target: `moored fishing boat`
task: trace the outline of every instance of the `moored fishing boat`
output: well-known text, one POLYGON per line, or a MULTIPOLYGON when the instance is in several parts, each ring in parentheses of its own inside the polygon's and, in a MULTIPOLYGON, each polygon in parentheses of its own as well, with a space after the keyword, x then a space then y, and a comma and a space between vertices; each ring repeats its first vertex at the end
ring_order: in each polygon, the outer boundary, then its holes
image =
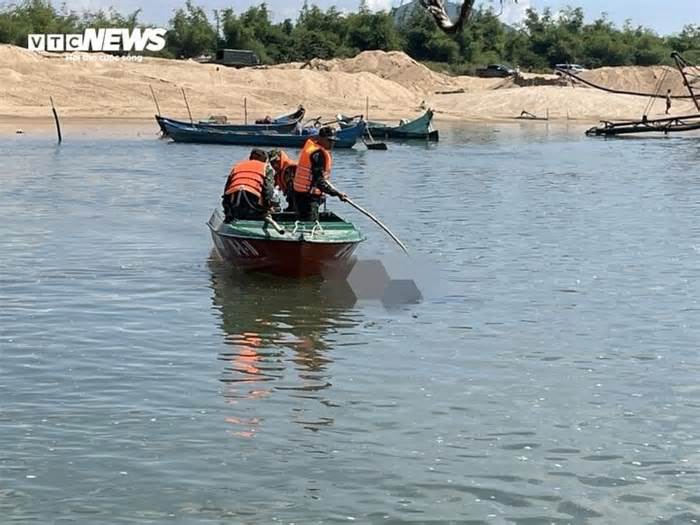
MULTIPOLYGON (((379 122, 371 121, 367 121, 368 131, 373 138, 394 139, 419 139, 433 141, 439 141, 439 132, 432 127, 433 110, 428 109, 422 116, 410 121, 404 119, 398 125, 394 126, 379 122)), ((337 119, 342 129, 352 125, 353 119, 339 114, 337 119)))
POLYGON ((257 271, 291 277, 304 277, 324 274, 348 266, 357 247, 365 238, 353 225, 331 212, 320 213, 319 222, 308 222, 298 221, 293 213, 277 213, 273 215, 274 225, 262 220, 235 220, 230 223, 225 223, 221 210, 215 210, 208 222, 215 248, 220 257, 238 268, 249 271, 257 271), (278 231, 275 226, 282 227, 283 233, 278 231))
MULTIPOLYGON (((301 148, 308 139, 314 135, 314 130, 304 129, 301 134, 293 133, 282 133, 262 131, 257 132, 241 131, 224 131, 216 129, 205 129, 189 124, 178 124, 168 121, 164 121, 166 133, 174 142, 234 145, 270 147, 280 147, 301 148)), ((334 148, 352 148, 366 131, 366 124, 363 120, 354 125, 338 131, 334 148)))
POLYGON ((192 123, 188 122, 155 115, 155 118, 164 136, 168 136, 168 128, 166 124, 184 126, 189 126, 200 129, 210 129, 222 131, 251 132, 263 131, 281 133, 292 133, 305 116, 305 109, 301 106, 293 112, 282 115, 268 121, 260 120, 253 124, 236 124, 220 123, 201 120, 196 123, 192 123))

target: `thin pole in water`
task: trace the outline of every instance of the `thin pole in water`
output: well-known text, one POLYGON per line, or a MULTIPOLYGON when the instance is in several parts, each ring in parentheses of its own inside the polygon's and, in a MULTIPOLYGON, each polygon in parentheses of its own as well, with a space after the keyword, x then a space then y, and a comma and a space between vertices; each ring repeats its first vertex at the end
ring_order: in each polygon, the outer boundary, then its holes
POLYGON ((157 113, 159 117, 161 113, 158 102, 155 94, 153 89, 151 85, 149 83, 149 87, 154 101, 157 109, 157 113))
POLYGON ((184 100, 187 107, 188 112, 191 124, 193 124, 193 121, 190 109, 185 92, 184 88, 181 88, 184 100))
POLYGON ((368 122, 369 120, 369 98, 367 95, 366 100, 366 109, 365 118, 368 122))
POLYGON ((380 221, 370 213, 352 201, 348 198, 346 202, 368 217, 382 228, 402 249, 407 255, 409 255, 408 251, 403 243, 380 221))
POLYGON ((51 104, 54 117, 56 125, 58 137, 58 143, 61 144, 62 140, 62 136, 59 118, 55 108, 54 103, 52 97, 50 97, 51 104))
POLYGON ((247 126, 248 122, 247 103, 247 97, 244 97, 244 117, 245 123, 247 126))

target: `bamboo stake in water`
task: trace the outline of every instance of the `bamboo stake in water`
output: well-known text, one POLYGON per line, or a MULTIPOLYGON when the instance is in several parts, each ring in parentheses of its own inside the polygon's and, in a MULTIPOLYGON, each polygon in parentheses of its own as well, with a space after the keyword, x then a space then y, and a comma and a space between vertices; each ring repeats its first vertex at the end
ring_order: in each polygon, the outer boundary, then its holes
POLYGON ((59 118, 56 111, 52 97, 50 97, 51 104, 54 117, 56 125, 58 137, 58 143, 60 144, 62 141, 62 136, 59 118))
POLYGON ((157 109, 157 113, 159 117, 161 113, 158 102, 155 94, 153 89, 151 85, 149 85, 150 90, 157 109))
POLYGON ((184 88, 181 88, 184 100, 187 107, 188 112, 191 124, 193 124, 193 121, 190 109, 185 92, 184 88))
POLYGON ((247 103, 247 97, 244 97, 244 115, 245 123, 247 126, 248 122, 247 103))

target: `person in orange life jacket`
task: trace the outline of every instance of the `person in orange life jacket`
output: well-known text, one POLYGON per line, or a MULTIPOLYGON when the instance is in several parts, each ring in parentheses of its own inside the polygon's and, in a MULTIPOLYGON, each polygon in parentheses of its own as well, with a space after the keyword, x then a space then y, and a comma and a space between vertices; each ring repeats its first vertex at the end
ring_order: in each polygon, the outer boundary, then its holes
POLYGON ((319 130, 318 134, 307 140, 301 152, 293 182, 294 199, 296 210, 301 221, 319 221, 319 209, 325 198, 324 194, 339 197, 341 201, 346 201, 348 197, 345 193, 338 191, 330 182, 330 178, 332 166, 332 159, 330 151, 336 139, 335 130, 330 127, 324 127, 319 130))
POLYGON ((270 212, 273 206, 274 190, 274 171, 268 162, 267 152, 256 148, 251 151, 249 160, 240 162, 234 165, 228 177, 222 198, 222 203, 225 214, 225 222, 230 222, 235 219, 241 219, 256 220, 261 219, 270 212))
POLYGON ((293 181, 297 166, 297 162, 293 161, 283 150, 274 149, 269 151, 268 155, 271 165, 275 171, 275 185, 280 188, 287 201, 287 207, 284 211, 293 211, 294 207, 293 196, 293 181))

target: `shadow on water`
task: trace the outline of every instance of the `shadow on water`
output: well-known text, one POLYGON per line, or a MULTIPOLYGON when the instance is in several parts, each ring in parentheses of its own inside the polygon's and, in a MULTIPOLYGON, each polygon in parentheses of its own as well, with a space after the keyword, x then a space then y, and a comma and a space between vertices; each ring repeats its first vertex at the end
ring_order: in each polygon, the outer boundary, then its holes
MULTIPOLYGON (((330 369, 334 345, 343 332, 351 332, 359 324, 358 311, 354 309, 356 298, 339 283, 319 279, 295 280, 260 274, 240 272, 228 266, 213 253, 207 262, 211 272, 212 303, 220 316, 225 348, 218 357, 224 364, 224 371, 220 380, 224 385, 222 393, 229 405, 249 406, 253 402, 279 396, 295 399, 298 406, 310 401, 332 407, 322 392, 332 386, 330 369)), ((234 435, 251 438, 259 429, 260 416, 246 418, 228 417, 227 422, 246 428, 234 435)), ((297 421, 313 431, 332 424, 332 419, 320 418, 316 421, 297 421)), ((253 413, 265 412, 264 408, 256 407, 253 413)))

